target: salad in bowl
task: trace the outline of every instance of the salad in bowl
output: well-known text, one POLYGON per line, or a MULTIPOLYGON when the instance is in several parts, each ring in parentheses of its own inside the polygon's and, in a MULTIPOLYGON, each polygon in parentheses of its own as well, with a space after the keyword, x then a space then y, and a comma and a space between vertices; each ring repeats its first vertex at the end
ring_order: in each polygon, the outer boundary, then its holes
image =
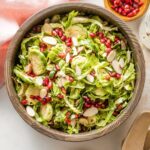
POLYGON ((115 120, 128 104, 132 96, 134 90, 136 75, 135 66, 131 50, 126 39, 119 29, 115 26, 102 19, 98 16, 90 15, 77 11, 72 11, 62 15, 54 15, 53 17, 45 19, 42 23, 32 28, 25 36, 21 43, 17 61, 13 69, 13 79, 16 91, 19 98, 20 102, 25 108, 28 114, 36 120, 45 126, 71 134, 75 134, 89 131, 95 129, 104 127, 115 120))

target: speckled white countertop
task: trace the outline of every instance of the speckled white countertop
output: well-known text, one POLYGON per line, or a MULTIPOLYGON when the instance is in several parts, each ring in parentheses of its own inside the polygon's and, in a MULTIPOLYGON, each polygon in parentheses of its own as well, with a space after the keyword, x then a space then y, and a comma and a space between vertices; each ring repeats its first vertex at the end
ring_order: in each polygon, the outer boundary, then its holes
MULTIPOLYGON (((9 100, 5 87, 3 87, 0 91, 0 125, 0 150, 121 150, 121 146, 122 142, 128 131, 133 121, 138 114, 145 110, 150 110, 150 98, 149 100, 150 94, 149 90, 150 88, 150 51, 149 51, 143 47, 142 48, 144 53, 146 65, 146 80, 144 89, 143 94, 139 103, 135 110, 127 121, 119 127, 109 134, 105 136, 88 142, 70 143, 55 140, 47 137, 39 133, 33 129, 21 119, 21 118, 17 113, 9 100)), ((127 23, 136 35, 138 39, 138 29, 142 18, 133 22, 127 23)), ((103 6, 103 1, 101 0, 94 0, 90 3, 94 3, 98 5, 103 6)), ((92 0, 82 0, 85 2, 89 2, 92 0)))

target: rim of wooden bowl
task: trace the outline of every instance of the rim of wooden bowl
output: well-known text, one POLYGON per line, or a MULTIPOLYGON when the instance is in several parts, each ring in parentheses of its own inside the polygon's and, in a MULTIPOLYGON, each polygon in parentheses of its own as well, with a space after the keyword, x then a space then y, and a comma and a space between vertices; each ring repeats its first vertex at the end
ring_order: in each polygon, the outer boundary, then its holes
POLYGON ((112 4, 111 4, 110 0, 104 0, 104 4, 106 8, 117 16, 125 21, 128 21, 126 22, 131 21, 132 21, 137 19, 143 16, 147 10, 149 6, 150 1, 148 0, 143 0, 141 1, 145 3, 140 7, 140 10, 138 14, 132 17, 128 17, 121 15, 111 8, 112 4))
POLYGON ((141 96, 143 90, 145 78, 145 63, 142 51, 140 46, 135 36, 132 32, 123 21, 108 11, 101 7, 92 4, 84 3, 66 3, 64 4, 60 4, 52 6, 41 11, 29 18, 20 28, 17 32, 10 44, 7 53, 7 55, 5 67, 5 80, 8 93, 10 99, 14 107, 18 113, 26 123, 28 123, 31 127, 44 134, 48 136, 59 140, 68 141, 82 141, 91 140, 102 136, 108 133, 109 133, 116 128, 126 120, 131 114, 138 102, 141 96), (117 119, 103 128, 93 130, 88 132, 70 135, 66 133, 54 129, 50 129, 37 122, 37 121, 29 116, 26 112, 24 108, 20 103, 13 84, 12 77, 12 69, 14 65, 16 59, 18 48, 22 39, 27 32, 35 25, 39 23, 43 20, 49 16, 49 17, 55 14, 64 13, 71 11, 72 10, 76 10, 85 12, 91 14, 95 14, 119 27, 120 30, 128 40, 130 46, 133 51, 133 55, 135 60, 137 73, 137 78, 134 93, 132 99, 124 110, 118 117, 117 119))

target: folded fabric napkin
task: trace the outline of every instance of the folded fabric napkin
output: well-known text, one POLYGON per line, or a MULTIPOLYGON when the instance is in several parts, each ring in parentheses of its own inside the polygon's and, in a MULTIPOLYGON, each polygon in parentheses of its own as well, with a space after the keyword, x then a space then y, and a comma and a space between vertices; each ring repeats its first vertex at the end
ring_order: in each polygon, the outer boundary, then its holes
POLYGON ((20 0, 1 0, 0 9, 0 49, 0 88, 4 82, 4 65, 6 54, 7 48, 12 38, 18 29, 21 24, 30 16, 34 14, 36 12, 40 10, 56 3, 62 2, 66 2, 69 0, 32 0, 28 1, 20 0))

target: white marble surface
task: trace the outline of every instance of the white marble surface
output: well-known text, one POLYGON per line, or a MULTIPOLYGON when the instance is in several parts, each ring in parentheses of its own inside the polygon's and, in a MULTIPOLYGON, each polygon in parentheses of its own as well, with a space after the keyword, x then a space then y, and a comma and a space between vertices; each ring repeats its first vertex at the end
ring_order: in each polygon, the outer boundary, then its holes
MULTIPOLYGON (((1 118, 0 125, 0 149, 3 150, 121 150, 121 146, 122 142, 128 131, 130 126, 137 115, 143 111, 148 110, 150 110, 150 102, 149 100, 150 94, 149 90, 150 86, 150 70, 149 72, 150 64, 150 60, 149 62, 150 55, 150 51, 146 50, 143 46, 143 50, 146 62, 146 80, 144 89, 142 97, 138 105, 135 110, 127 121, 119 127, 109 134, 103 137, 90 141, 86 142, 70 143, 59 141, 49 138, 39 133, 33 129, 21 119, 21 118, 14 109, 9 100, 5 87, 3 87, 0 91, 0 114, 1 118)), ((133 31, 137 36, 138 39, 138 30, 141 19, 140 19, 133 22, 128 23, 128 24, 133 31)), ((103 1, 101 0, 93 0, 92 3, 103 6, 103 1)), ((83 1, 90 2, 90 0, 89 0, 85 0, 83 1)))

